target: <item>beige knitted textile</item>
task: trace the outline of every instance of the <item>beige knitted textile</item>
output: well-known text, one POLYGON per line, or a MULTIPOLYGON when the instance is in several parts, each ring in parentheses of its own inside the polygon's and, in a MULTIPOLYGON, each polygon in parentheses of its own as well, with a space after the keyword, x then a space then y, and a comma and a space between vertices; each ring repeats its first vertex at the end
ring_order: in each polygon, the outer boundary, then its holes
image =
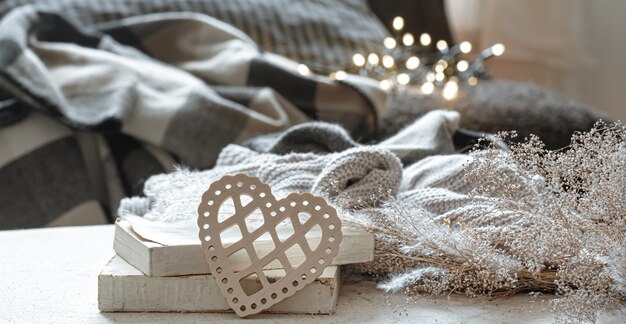
MULTIPOLYGON (((458 124, 459 114, 447 111, 435 111, 426 115, 395 136, 379 144, 370 146, 355 146, 339 152, 319 153, 288 153, 283 155, 271 153, 261 153, 239 145, 228 145, 221 153, 214 169, 203 171, 192 171, 181 169, 173 173, 153 176, 146 182, 144 190, 146 197, 127 198, 122 201, 119 212, 122 216, 128 212, 153 220, 176 221, 190 220, 196 217, 196 208, 201 195, 212 182, 227 174, 244 173, 258 177, 264 182, 269 184, 279 198, 292 192, 310 192, 327 197, 332 204, 345 211, 358 210, 358 214, 367 214, 366 205, 380 212, 394 212, 381 207, 383 198, 391 195, 410 212, 412 207, 436 219, 462 220, 475 226, 490 226, 514 222, 513 215, 505 212, 497 219, 484 219, 485 208, 491 208, 492 204, 477 204, 477 198, 469 199, 468 194, 474 186, 462 180, 465 168, 476 157, 463 154, 453 154, 452 136, 458 124)), ((337 140, 333 136, 348 136, 332 126, 313 124, 313 134, 320 134, 316 141, 337 140)), ((303 139, 296 141, 285 141, 302 143, 303 139)))

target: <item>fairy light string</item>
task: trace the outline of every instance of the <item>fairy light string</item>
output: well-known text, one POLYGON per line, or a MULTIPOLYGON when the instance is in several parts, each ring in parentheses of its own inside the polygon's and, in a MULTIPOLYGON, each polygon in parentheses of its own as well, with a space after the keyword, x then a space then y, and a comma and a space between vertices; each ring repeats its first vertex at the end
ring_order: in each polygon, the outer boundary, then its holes
MULTIPOLYGON (((467 86, 475 86, 480 80, 489 78, 485 63, 488 59, 502 55, 505 50, 504 45, 498 43, 486 48, 470 60, 468 56, 472 49, 472 43, 464 41, 451 47, 445 40, 434 41, 429 33, 424 33, 418 36, 405 31, 405 19, 399 16, 392 20, 392 36, 383 39, 384 50, 380 52, 362 53, 355 53, 352 58, 352 65, 344 70, 339 70, 330 74, 331 79, 344 80, 351 74, 363 76, 377 80, 381 88, 387 91, 400 91, 413 86, 426 95, 440 95, 446 100, 453 100, 457 98, 460 91, 467 86)), ((300 65, 297 70, 302 74, 312 73, 306 66, 300 65)))
POLYGON ((358 53, 353 56, 354 67, 348 72, 370 77, 379 81, 382 89, 396 91, 412 86, 417 87, 425 95, 439 94, 446 100, 454 100, 458 95, 460 88, 467 86, 475 86, 479 80, 487 78, 488 74, 484 63, 489 58, 502 55, 505 49, 504 45, 496 44, 480 52, 477 56, 470 60, 466 58, 472 50, 472 43, 464 41, 451 47, 445 40, 434 41, 430 34, 426 33, 416 36, 404 31, 405 21, 403 17, 398 16, 392 20, 392 36, 384 40, 384 52, 367 54, 368 60, 362 60, 363 54, 358 53), (370 57, 382 57, 382 63, 378 60, 369 60, 370 57))

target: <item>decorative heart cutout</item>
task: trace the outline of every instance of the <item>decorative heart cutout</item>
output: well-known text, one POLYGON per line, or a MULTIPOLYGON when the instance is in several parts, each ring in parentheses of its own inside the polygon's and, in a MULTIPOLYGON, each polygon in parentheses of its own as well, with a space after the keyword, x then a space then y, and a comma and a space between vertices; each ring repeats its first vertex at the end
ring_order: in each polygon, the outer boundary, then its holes
POLYGON ((203 195, 198 210, 199 237, 212 274, 232 309, 241 317, 258 313, 303 289, 305 285, 314 281, 332 261, 337 254, 342 237, 341 223, 334 208, 328 205, 325 199, 308 193, 292 193, 280 200, 276 200, 269 186, 258 179, 244 174, 238 174, 233 176, 225 176, 212 184, 203 195), (270 236, 275 248, 258 256, 254 246, 254 241, 262 237, 266 240, 270 236), (272 267, 284 270, 285 276, 272 283, 265 277, 263 269, 272 267), (263 284, 260 291, 251 291, 239 282, 250 276, 255 277, 263 284), (239 272, 235 272, 229 258, 236 256, 240 260, 247 255, 249 265, 239 272), (299 249, 306 257, 301 264, 292 264, 287 256, 293 253, 294 249, 299 249), (321 240, 312 248, 307 240, 307 233, 317 231, 321 230, 321 240), (294 230, 288 235, 278 235, 276 228, 290 223, 294 230), (233 233, 242 237, 233 241, 233 233), (228 234, 228 241, 222 238, 228 234))

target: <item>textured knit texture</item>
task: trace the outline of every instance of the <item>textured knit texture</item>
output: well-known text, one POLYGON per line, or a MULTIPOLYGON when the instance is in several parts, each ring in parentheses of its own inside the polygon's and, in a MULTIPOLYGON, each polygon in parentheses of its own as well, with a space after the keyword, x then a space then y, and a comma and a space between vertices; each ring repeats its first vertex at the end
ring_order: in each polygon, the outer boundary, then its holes
POLYGON ((244 173, 256 176, 271 186, 275 195, 282 197, 291 192, 307 191, 327 197, 335 206, 348 213, 354 212, 363 216, 369 212, 388 213, 398 212, 383 205, 383 199, 393 196, 409 211, 418 210, 439 220, 448 219, 455 221, 462 218, 465 223, 477 226, 490 226, 515 223, 515 214, 503 211, 498 219, 484 219, 484 209, 489 208, 490 204, 477 204, 475 199, 470 200, 468 194, 475 185, 462 180, 465 169, 472 160, 480 157, 452 153, 450 136, 458 125, 459 117, 457 113, 444 111, 432 111, 393 137, 379 144, 370 146, 354 145, 339 152, 328 149, 340 143, 346 147, 352 142, 349 136, 335 126, 323 123, 313 123, 293 128, 278 136, 271 143, 268 136, 249 143, 257 147, 264 143, 283 154, 260 152, 237 145, 229 145, 220 153, 215 169, 203 171, 180 170, 174 173, 155 176, 147 180, 145 189, 146 198, 129 198, 122 201, 119 214, 132 213, 152 220, 169 221, 188 221, 196 218, 196 207, 201 195, 212 182, 227 174, 244 173), (312 136, 307 137, 316 149, 313 153, 288 153, 301 149, 307 138, 299 138, 303 133, 312 136), (298 143, 291 147, 284 143, 298 143), (327 148, 327 152, 321 152, 320 148, 327 148))
POLYGON ((345 129, 337 125, 320 122, 310 122, 297 125, 283 132, 261 135, 244 142, 243 145, 260 152, 265 152, 277 154, 283 154, 297 152, 309 152, 326 153, 342 151, 360 145, 352 139, 345 129))

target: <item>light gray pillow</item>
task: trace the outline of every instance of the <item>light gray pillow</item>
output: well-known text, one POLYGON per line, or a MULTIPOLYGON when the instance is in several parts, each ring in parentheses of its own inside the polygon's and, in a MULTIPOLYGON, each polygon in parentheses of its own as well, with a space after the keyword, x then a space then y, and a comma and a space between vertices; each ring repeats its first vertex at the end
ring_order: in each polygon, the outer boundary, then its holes
POLYGON ((568 145, 572 134, 576 131, 589 130, 599 118, 610 123, 611 118, 571 99, 566 98, 544 88, 529 84, 503 81, 482 81, 474 87, 466 87, 454 101, 446 101, 438 95, 424 95, 416 91, 408 91, 394 95, 383 117, 378 137, 383 138, 391 135, 420 116, 431 110, 445 108, 461 112, 461 127, 472 130, 492 133, 500 131, 515 130, 519 132, 519 140, 531 134, 539 135, 549 149, 561 148, 568 145))

